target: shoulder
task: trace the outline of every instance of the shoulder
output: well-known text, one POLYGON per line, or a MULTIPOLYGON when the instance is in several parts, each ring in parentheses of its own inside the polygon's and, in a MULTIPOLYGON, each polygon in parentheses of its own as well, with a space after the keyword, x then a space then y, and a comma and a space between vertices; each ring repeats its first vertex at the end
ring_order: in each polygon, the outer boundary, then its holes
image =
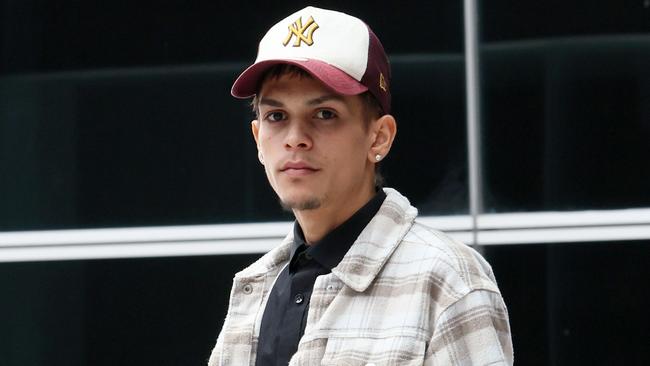
POLYGON ((427 364, 472 364, 476 363, 485 364, 512 365, 513 355, 507 308, 498 288, 492 269, 488 263, 477 251, 461 242, 439 231, 426 226, 416 221, 396 250, 396 259, 414 253, 421 253, 423 265, 419 268, 427 274, 428 288, 432 301, 430 305, 432 330, 431 337, 426 353, 427 364))
POLYGON ((443 303, 451 304, 470 293, 477 290, 485 290, 499 294, 499 290, 490 265, 476 250, 440 231, 426 226, 415 220, 397 247, 386 265, 386 270, 391 271, 390 267, 397 268, 406 275, 417 275, 421 280, 430 282, 440 288, 445 289, 446 299, 443 303))

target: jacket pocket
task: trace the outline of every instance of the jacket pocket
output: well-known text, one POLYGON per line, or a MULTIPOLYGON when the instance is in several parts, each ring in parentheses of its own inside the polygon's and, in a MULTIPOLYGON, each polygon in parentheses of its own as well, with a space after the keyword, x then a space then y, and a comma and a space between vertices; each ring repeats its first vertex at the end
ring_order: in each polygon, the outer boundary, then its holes
POLYGON ((414 337, 406 336, 395 336, 391 337, 376 338, 366 337, 329 337, 321 365, 352 366, 383 366, 394 365, 407 366, 422 365, 424 361, 425 349, 425 342, 414 337))

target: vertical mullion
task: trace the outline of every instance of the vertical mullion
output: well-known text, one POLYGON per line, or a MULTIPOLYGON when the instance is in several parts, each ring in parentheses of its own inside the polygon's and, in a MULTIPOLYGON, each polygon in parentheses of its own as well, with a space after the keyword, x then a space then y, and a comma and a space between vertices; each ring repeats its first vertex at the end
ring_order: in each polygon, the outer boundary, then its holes
POLYGON ((466 87, 466 109, 469 182, 469 207, 472 220, 472 245, 478 245, 478 218, 483 209, 482 184, 482 169, 480 157, 481 146, 480 142, 480 86, 478 36, 478 25, 477 0, 464 0, 464 36, 466 87))

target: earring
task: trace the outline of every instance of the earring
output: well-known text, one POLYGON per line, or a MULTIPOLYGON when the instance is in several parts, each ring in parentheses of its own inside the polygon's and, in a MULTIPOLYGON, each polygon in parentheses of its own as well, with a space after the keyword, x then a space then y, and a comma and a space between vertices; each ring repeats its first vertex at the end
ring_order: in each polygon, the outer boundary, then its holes
POLYGON ((382 158, 383 157, 379 154, 378 153, 375 157, 375 159, 378 163, 382 158))
POLYGON ((262 151, 258 151, 258 158, 261 164, 264 165, 264 161, 263 156, 261 152, 262 151))

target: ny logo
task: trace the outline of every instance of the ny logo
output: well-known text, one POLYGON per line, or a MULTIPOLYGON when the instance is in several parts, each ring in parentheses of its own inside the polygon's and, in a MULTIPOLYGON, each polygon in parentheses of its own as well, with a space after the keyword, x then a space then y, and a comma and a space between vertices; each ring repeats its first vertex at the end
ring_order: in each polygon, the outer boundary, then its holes
POLYGON ((319 28, 319 25, 314 21, 313 17, 310 16, 307 22, 303 26, 301 17, 288 27, 289 32, 283 43, 283 45, 286 47, 294 35, 296 38, 293 44, 293 47, 297 47, 301 46, 301 42, 305 42, 310 47, 313 43, 313 34, 315 30, 319 28))

